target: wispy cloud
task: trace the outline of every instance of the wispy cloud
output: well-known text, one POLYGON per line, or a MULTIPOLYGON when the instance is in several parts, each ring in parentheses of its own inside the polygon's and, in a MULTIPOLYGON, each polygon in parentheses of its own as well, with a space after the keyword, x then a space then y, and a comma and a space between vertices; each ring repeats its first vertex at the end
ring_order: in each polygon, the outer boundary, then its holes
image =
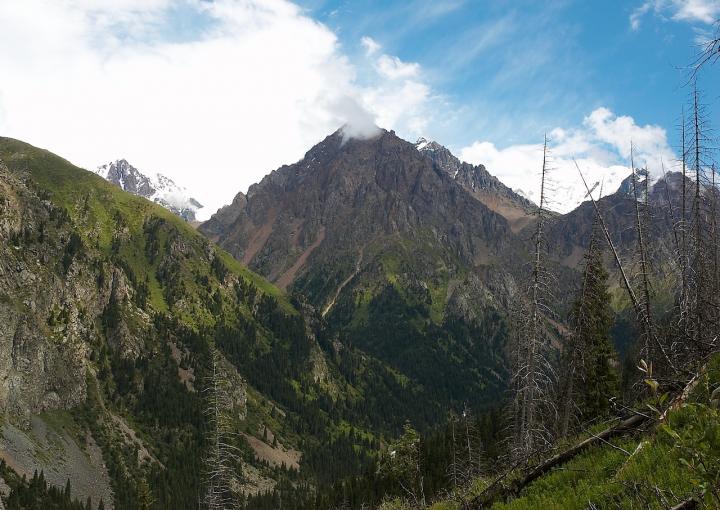
POLYGON ((665 19, 695 23, 711 24, 717 21, 720 16, 720 0, 647 0, 632 11, 630 18, 630 25, 633 30, 639 30, 642 18, 650 12, 665 19))
POLYGON ((443 66, 452 72, 462 69, 485 54, 505 45, 503 53, 512 42, 512 37, 517 34, 518 27, 515 21, 515 15, 511 13, 499 18, 476 26, 457 35, 454 39, 453 44, 442 49, 442 58, 443 66))

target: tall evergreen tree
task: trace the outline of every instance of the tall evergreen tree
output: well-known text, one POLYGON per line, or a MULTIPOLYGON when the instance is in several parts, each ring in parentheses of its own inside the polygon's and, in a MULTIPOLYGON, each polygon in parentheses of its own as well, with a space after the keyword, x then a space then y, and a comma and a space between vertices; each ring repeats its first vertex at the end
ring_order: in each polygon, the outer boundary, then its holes
POLYGON ((562 433, 567 434, 572 416, 585 420, 606 414, 609 409, 609 398, 617 394, 619 387, 618 375, 614 363, 616 356, 610 340, 610 330, 613 324, 613 313, 610 307, 610 297, 608 289, 608 273, 604 266, 603 255, 599 241, 598 224, 596 219, 588 249, 585 256, 585 265, 580 289, 571 311, 573 330, 570 341, 563 355, 569 368, 569 375, 566 381, 562 433))

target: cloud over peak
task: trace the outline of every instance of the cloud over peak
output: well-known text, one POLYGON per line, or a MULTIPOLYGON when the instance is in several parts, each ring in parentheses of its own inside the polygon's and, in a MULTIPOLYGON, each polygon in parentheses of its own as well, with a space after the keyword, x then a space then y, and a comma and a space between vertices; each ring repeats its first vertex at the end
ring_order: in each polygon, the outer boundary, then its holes
POLYGON ((367 51, 353 58, 343 50, 333 30, 307 16, 297 5, 285 0, 64 0, 24 0, 20 2, 0 2, 0 66, 4 74, 0 86, 0 132, 58 152, 87 169, 117 154, 186 183, 210 213, 273 169, 300 158, 309 147, 343 124, 347 136, 370 137, 378 124, 412 137, 427 119, 431 89, 422 79, 420 66, 380 51, 380 45, 368 37, 361 42, 367 51))

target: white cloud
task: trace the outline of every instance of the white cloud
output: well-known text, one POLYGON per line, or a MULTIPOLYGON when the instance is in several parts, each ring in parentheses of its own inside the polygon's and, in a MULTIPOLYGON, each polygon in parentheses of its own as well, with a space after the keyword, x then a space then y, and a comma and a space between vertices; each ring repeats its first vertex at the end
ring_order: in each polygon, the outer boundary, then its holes
POLYGON ((398 57, 386 55, 381 55, 377 61, 378 70, 382 76, 391 79, 413 78, 418 76, 420 69, 419 63, 406 63, 400 60, 398 57))
POLYGON ((435 115, 437 107, 443 105, 441 98, 433 94, 429 85, 423 81, 421 65, 411 62, 404 62, 397 57, 380 52, 381 46, 369 37, 362 37, 362 43, 365 48, 369 67, 368 74, 375 74, 376 79, 372 80, 372 85, 360 89, 361 102, 375 114, 377 123, 382 126, 398 126, 401 134, 413 139, 421 135, 435 115))
POLYGON ((694 23, 699 23, 710 24, 716 22, 720 16, 720 0, 647 0, 634 10, 630 16, 630 22, 632 30, 638 30, 640 26, 640 21, 647 13, 652 11, 655 14, 664 18, 668 17, 673 20, 694 23))
POLYGON ((673 15, 673 19, 692 22, 697 21, 708 24, 717 21, 720 14, 720 1, 716 0, 674 0, 673 4, 676 10, 673 15))
POLYGON ((330 106, 330 111, 334 113, 338 119, 346 122, 342 127, 343 134, 345 139, 352 138, 368 139, 378 135, 380 131, 375 122, 375 117, 353 97, 348 96, 344 96, 334 100, 330 106))
MULTIPOLYGON (((633 157, 636 167, 647 167, 655 179, 661 175, 663 162, 667 168, 674 163, 676 157, 668 144, 665 130, 655 125, 637 125, 632 117, 616 115, 606 108, 598 108, 585 117, 582 126, 569 129, 556 128, 549 133, 550 149, 551 184, 548 194, 550 208, 560 212, 568 212, 585 200, 586 192, 575 165, 576 160, 596 197, 601 185, 605 194, 616 191, 622 180, 630 174, 629 158, 631 140, 633 145, 633 157)), ((542 165, 542 144, 516 145, 500 149, 490 142, 478 141, 461 150, 461 159, 476 164, 484 164, 489 171, 510 187, 521 192, 537 203, 540 195, 539 175, 542 165)))
POLYGON ((15 137, 49 149, 88 169, 101 162, 123 157, 140 168, 170 176, 206 206, 201 215, 206 217, 274 168, 299 159, 315 143, 343 124, 348 136, 370 136, 376 124, 409 136, 416 135, 428 120, 433 93, 422 79, 420 66, 380 52, 380 45, 368 37, 361 40, 367 54, 353 62, 343 52, 333 31, 304 15, 297 6, 285 0, 24 0, 20 2, 0 2, 0 134, 15 137), (172 17, 172 9, 184 9, 199 26, 187 27, 172 17))
POLYGON ((361 45, 365 48, 367 56, 373 56, 376 52, 380 50, 381 46, 380 44, 370 37, 365 36, 361 38, 361 45))

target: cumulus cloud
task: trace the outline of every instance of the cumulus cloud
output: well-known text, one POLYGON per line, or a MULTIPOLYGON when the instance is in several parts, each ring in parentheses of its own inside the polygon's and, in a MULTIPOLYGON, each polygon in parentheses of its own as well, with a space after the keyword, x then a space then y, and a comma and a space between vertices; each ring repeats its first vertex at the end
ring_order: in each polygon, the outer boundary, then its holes
POLYGON ((381 75, 387 78, 392 79, 413 78, 418 76, 420 68, 419 64, 415 63, 406 63, 400 60, 398 57, 386 55, 381 55, 377 62, 377 68, 381 75))
POLYGON ((438 108, 443 105, 442 99, 432 93, 430 86, 423 80, 421 66, 416 63, 403 61, 397 57, 381 52, 382 46, 374 40, 366 36, 361 41, 369 67, 368 74, 374 74, 376 79, 372 81, 372 85, 360 88, 360 102, 373 112, 379 125, 384 127, 392 126, 408 138, 415 138, 423 133, 429 122, 433 119, 438 108))
POLYGON ((630 25, 633 30, 638 30, 642 19, 647 13, 651 12, 659 16, 677 21, 710 24, 718 20, 720 16, 720 0, 647 0, 632 11, 630 18, 630 25))
POLYGON ((24 0, 20 2, 0 2, 0 132, 52 150, 82 166, 93 169, 99 162, 124 157, 138 167, 170 176, 206 205, 203 214, 210 214, 274 168, 299 159, 309 147, 345 123, 347 136, 370 136, 376 124, 409 137, 418 134, 430 114, 428 103, 434 99, 430 88, 423 80, 421 67, 382 52, 379 44, 368 37, 363 39, 364 54, 351 61, 330 29, 305 15, 302 10, 288 0, 62 0, 24 0), (182 21, 192 19, 192 27, 182 21))
MULTIPOLYGON (((668 143, 665 130, 655 125, 638 125, 630 116, 618 116, 606 108, 598 108, 585 117, 581 126, 568 129, 555 128, 548 134, 550 151, 551 183, 549 195, 549 207, 559 212, 568 212, 586 199, 586 191, 581 181, 575 165, 576 160, 597 198, 601 186, 605 194, 615 192, 620 184, 630 173, 630 153, 631 141, 633 148, 633 159, 636 167, 647 167, 654 180, 662 175, 663 164, 668 169, 677 158, 668 143)), ((537 203, 539 199, 539 176, 542 164, 542 144, 516 145, 500 149, 488 141, 478 141, 461 150, 461 159, 476 164, 482 163, 508 186, 520 192, 537 203)))

